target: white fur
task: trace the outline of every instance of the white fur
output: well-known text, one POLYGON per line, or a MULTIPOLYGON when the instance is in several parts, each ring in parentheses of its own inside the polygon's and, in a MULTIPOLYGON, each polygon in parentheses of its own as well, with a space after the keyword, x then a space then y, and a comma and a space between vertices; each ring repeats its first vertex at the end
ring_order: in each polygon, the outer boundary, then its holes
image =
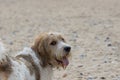
POLYGON ((5 59, 5 52, 6 50, 2 42, 0 42, 0 59, 1 61, 4 57, 5 59))
MULTIPOLYGON (((22 61, 15 61, 15 60, 11 58, 12 63, 12 67, 13 71, 10 75, 8 79, 9 80, 37 80, 35 78, 35 74, 31 75, 28 68, 26 66, 24 62, 24 58, 22 63, 22 61)), ((15 56, 22 54, 25 54, 23 55, 27 54, 31 55, 35 63, 39 66, 40 72, 40 78, 41 76, 40 80, 52 80, 53 71, 51 66, 45 67, 47 68, 42 68, 42 66, 40 66, 39 61, 40 61, 37 57, 34 52, 31 48, 24 48, 23 51, 22 51, 15 56)), ((0 43, 0 55, 1 59, 3 59, 5 58, 1 55, 5 55, 4 56, 6 55, 2 54, 4 52, 5 48, 4 48, 2 43, 0 43)), ((0 75, 0 80, 4 80, 5 79, 4 76, 1 75, 1 72, 0 75)))
POLYGON ((57 58, 59 59, 65 55, 67 53, 64 51, 64 47, 69 46, 71 46, 66 43, 62 41, 59 41, 57 45, 56 45, 53 53, 55 53, 57 58))
POLYGON ((25 65, 24 62, 17 62, 13 60, 12 61, 12 65, 13 63, 12 69, 13 67, 13 72, 11 73, 9 78, 7 79, 10 80, 35 80, 35 76, 34 75, 30 75, 29 70, 25 65))
MULTIPOLYGON (((24 62, 20 62, 12 61, 14 66, 13 67, 14 70, 12 74, 11 74, 9 79, 7 80, 35 80, 35 75, 33 74, 32 76, 29 72, 29 69, 25 66, 24 62)), ((27 54, 31 55, 35 63, 39 66, 40 70, 40 75, 41 79, 39 80, 51 80, 52 78, 52 76, 53 72, 51 67, 50 66, 45 68, 42 68, 39 63, 40 60, 38 59, 34 52, 31 48, 23 48, 25 49, 16 55, 16 56, 21 54, 25 54, 23 55, 27 54)))

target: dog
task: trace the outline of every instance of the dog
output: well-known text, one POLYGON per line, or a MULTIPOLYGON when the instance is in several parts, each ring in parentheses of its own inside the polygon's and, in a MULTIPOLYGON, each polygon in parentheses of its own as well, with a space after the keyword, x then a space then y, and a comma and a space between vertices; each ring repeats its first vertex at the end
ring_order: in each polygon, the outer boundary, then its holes
POLYGON ((0 57, 0 80, 52 80, 53 70, 53 68, 59 68, 61 67, 66 68, 68 66, 69 62, 68 58, 70 57, 71 53, 71 46, 65 42, 67 41, 60 35, 62 34, 56 33, 42 33, 36 38, 32 46, 30 47, 26 47, 21 51, 14 57, 10 57, 10 56, 3 54, 5 53, 4 48, 1 42, 0 45, 0 56, 3 55, 5 55, 5 57, 0 57))

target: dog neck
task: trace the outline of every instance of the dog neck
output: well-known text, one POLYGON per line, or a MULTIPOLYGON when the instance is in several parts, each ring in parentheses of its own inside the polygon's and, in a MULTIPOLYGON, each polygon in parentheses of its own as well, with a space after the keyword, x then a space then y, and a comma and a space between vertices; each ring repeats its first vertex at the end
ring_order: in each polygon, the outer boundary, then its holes
POLYGON ((37 49, 33 46, 31 48, 34 52, 38 59, 41 59, 41 61, 43 61, 39 64, 44 68, 48 66, 50 66, 52 69, 53 65, 52 64, 48 62, 49 63, 45 63, 46 61, 44 63, 44 60, 42 60, 43 59, 45 58, 41 58, 43 57, 39 54, 37 49))

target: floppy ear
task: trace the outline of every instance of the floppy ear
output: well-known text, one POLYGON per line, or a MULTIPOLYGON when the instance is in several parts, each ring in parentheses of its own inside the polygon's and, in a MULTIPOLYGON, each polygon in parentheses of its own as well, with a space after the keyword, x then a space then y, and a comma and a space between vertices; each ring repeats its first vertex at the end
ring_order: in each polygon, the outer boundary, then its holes
POLYGON ((50 60, 50 53, 49 55, 50 51, 48 51, 49 49, 47 47, 48 43, 47 45, 48 41, 49 40, 45 37, 48 36, 44 34, 39 36, 38 36, 35 41, 32 47, 32 48, 35 52, 38 58, 41 59, 42 63, 40 64, 44 67, 45 67, 49 64, 50 60))

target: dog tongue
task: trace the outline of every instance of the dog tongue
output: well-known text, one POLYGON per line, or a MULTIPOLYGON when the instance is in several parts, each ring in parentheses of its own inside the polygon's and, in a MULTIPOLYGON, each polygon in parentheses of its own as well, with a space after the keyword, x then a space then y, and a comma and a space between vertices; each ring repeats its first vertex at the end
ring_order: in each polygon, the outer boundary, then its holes
POLYGON ((64 63, 62 64, 65 69, 69 63, 68 59, 65 57, 64 57, 62 61, 64 63))

